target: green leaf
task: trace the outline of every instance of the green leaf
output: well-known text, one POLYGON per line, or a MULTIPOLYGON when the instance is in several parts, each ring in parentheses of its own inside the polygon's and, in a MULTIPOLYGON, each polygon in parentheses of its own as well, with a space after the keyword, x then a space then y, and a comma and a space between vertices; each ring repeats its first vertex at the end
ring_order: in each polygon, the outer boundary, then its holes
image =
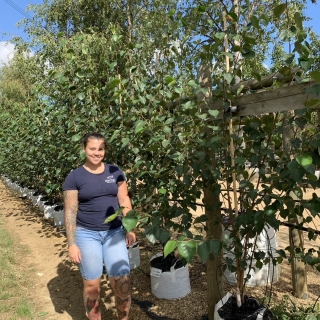
POLYGON ((165 122, 165 125, 168 125, 174 122, 174 118, 172 117, 168 118, 165 122))
POLYGON ((160 194, 166 194, 167 190, 168 189, 162 188, 161 188, 158 190, 160 194))
POLYGON ((82 101, 85 97, 85 94, 82 92, 77 94, 77 98, 82 101))
POLYGON ((212 239, 209 241, 210 245, 210 250, 216 255, 218 255, 221 249, 221 242, 218 240, 216 239, 212 239))
POLYGON ((294 46, 296 51, 301 55, 307 57, 308 57, 309 53, 309 49, 304 45, 299 42, 295 42, 295 46, 294 46))
POLYGON ((196 116, 201 119, 204 120, 207 118, 207 114, 204 114, 196 113, 196 116))
POLYGON ((232 73, 224 73, 223 76, 225 80, 226 80, 229 85, 233 79, 233 77, 232 73))
POLYGON ((179 19, 181 20, 183 26, 187 26, 188 25, 186 20, 183 18, 179 19))
POLYGON ((162 143, 162 145, 165 149, 169 144, 170 143, 169 140, 163 140, 162 143))
POLYGON ((276 250, 277 254, 279 254, 280 257, 285 258, 286 258, 286 254, 284 250, 280 249, 281 250, 276 250))
POLYGON ((78 134, 76 134, 72 136, 72 141, 74 142, 78 142, 81 138, 82 137, 78 134))
POLYGON ((181 94, 183 91, 183 89, 181 88, 175 87, 174 90, 176 93, 181 94))
POLYGON ((295 12, 294 17, 296 26, 299 30, 303 30, 303 27, 302 18, 299 12, 295 12))
POLYGON ((298 58, 299 63, 303 70, 308 71, 310 68, 313 62, 313 59, 311 59, 303 57, 304 58, 298 58))
POLYGON ((233 54, 230 52, 221 52, 220 55, 229 57, 230 60, 233 60, 233 54))
POLYGON ((287 166, 290 171, 294 171, 294 170, 298 169, 299 165, 297 161, 296 161, 293 160, 289 162, 287 166))
POLYGON ((302 179, 305 173, 305 170, 301 168, 296 169, 295 171, 291 171, 290 173, 290 177, 295 181, 299 183, 302 179))
POLYGON ((163 229, 162 229, 159 234, 158 239, 162 245, 165 245, 170 238, 171 234, 169 230, 163 229))
POLYGON ((299 155, 294 159, 303 167, 310 166, 308 165, 312 164, 312 157, 309 155, 299 155))
MULTIPOLYGON (((128 211, 127 215, 122 218, 122 224, 126 230, 128 232, 132 231, 136 226, 138 221, 138 217, 130 215, 128 211)), ((132 210, 130 210, 130 212, 135 212, 132 210)))
POLYGON ((157 236, 158 237, 160 233, 159 228, 158 226, 154 226, 150 225, 146 227, 145 228, 145 234, 147 238, 150 242, 154 244, 157 240, 157 236))
POLYGON ((197 216, 194 220, 194 224, 199 223, 206 222, 208 218, 207 217, 205 214, 201 214, 203 215, 197 216))
POLYGON ((308 320, 317 320, 320 318, 318 318, 314 315, 307 315, 305 319, 308 320))
POLYGON ((113 41, 117 43, 121 38, 123 36, 119 35, 116 35, 116 34, 112 36, 113 41))
POLYGON ((107 84, 109 88, 113 88, 118 86, 120 82, 120 79, 114 79, 107 84))
POLYGON ((197 86, 197 84, 194 80, 190 80, 188 83, 189 86, 197 86))
POLYGON ((167 15, 170 17, 174 15, 175 11, 175 9, 173 9, 169 11, 167 15))
POLYGON ((259 21, 257 17, 253 15, 250 17, 250 20, 253 26, 257 29, 259 29, 260 25, 259 27, 259 21))
POLYGON ((234 22, 235 20, 237 23, 238 19, 238 15, 234 12, 231 11, 227 13, 227 18, 234 22))
POLYGON ((285 4, 281 4, 275 7, 273 11, 274 12, 274 16, 277 18, 281 18, 280 17, 284 12, 286 9, 286 4, 284 3, 285 4))
POLYGON ((260 74, 256 72, 252 72, 252 73, 256 80, 260 82, 261 80, 261 75, 260 74))
POLYGON ((210 244, 207 242, 202 242, 198 245, 197 250, 197 252, 200 258, 203 262, 206 262, 209 256, 211 251, 210 248, 210 244))
POLYGON ((122 144, 121 148, 123 148, 127 146, 130 140, 129 138, 122 138, 121 140, 122 144))
POLYGON ((217 117, 219 114, 219 110, 208 110, 209 114, 213 116, 213 117, 217 117))
POLYGON ((254 51, 250 49, 244 49, 242 52, 243 57, 248 59, 256 57, 255 56, 255 51, 254 51))
POLYGON ((113 214, 109 216, 105 219, 104 224, 108 223, 112 221, 121 213, 124 208, 123 205, 122 207, 118 207, 120 208, 113 214))
POLYGON ((320 83, 320 71, 314 71, 310 72, 310 75, 315 81, 320 83))
POLYGON ((293 53, 289 54, 287 54, 285 61, 286 64, 289 65, 293 63, 291 62, 293 62, 295 58, 295 54, 293 53))
POLYGON ((305 104, 306 106, 311 108, 315 108, 319 106, 320 106, 320 99, 309 99, 305 104))
POLYGON ((317 97, 320 95, 320 84, 318 83, 314 84, 311 88, 306 89, 306 93, 311 95, 317 97))
POLYGON ((169 86, 171 86, 176 83, 176 80, 169 75, 165 76, 165 80, 164 78, 166 84, 169 86))
POLYGON ((226 33, 222 32, 217 32, 215 35, 215 37, 221 40, 225 37, 226 33))
POLYGON ((313 161, 311 155, 307 155, 309 154, 305 155, 298 155, 295 159, 306 171, 311 173, 314 174, 315 169, 313 163, 312 163, 313 161))
POLYGON ((198 11, 201 12, 206 12, 206 7, 203 5, 199 5, 198 7, 198 11))
POLYGON ((76 72, 76 76, 80 78, 82 78, 86 76, 86 72, 84 70, 78 69, 76 72))
POLYGON ((190 263, 191 259, 192 259, 196 252, 196 245, 194 241, 192 240, 185 242, 178 242, 178 250, 180 254, 187 262, 188 263, 190 263))
POLYGON ((144 130, 146 123, 146 122, 142 120, 138 120, 136 123, 135 128, 135 133, 138 133, 144 130))
POLYGON ((263 267, 263 263, 262 262, 258 260, 257 262, 256 260, 256 268, 261 269, 263 267))
POLYGON ((175 250, 177 246, 177 241, 175 240, 169 240, 166 244, 164 248, 164 258, 169 254, 175 250))

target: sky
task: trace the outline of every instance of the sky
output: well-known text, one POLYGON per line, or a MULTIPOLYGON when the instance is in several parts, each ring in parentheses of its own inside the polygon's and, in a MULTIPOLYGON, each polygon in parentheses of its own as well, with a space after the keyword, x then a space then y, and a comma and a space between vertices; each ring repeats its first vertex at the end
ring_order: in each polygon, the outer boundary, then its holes
MULTIPOLYGON (((23 28, 17 28, 16 23, 21 20, 27 15, 32 16, 32 13, 25 14, 26 6, 30 4, 39 4, 43 2, 42 0, 0 0, 0 65, 5 62, 11 57, 13 53, 13 49, 12 45, 6 42, 10 37, 10 35, 14 36, 20 36, 26 39, 26 35, 23 31, 23 28), (8 35, 3 35, 3 33, 7 33, 8 35)), ((307 10, 305 12, 306 16, 310 17, 312 20, 305 23, 305 27, 312 27, 315 33, 320 34, 320 22, 319 17, 320 0, 318 0, 319 4, 312 4, 310 0, 308 0, 307 10)))

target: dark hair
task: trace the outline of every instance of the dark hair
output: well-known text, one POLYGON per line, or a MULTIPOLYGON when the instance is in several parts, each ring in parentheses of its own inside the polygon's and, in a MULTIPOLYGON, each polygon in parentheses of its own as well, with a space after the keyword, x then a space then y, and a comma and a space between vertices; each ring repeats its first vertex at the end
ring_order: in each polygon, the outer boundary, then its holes
POLYGON ((94 139, 103 140, 105 144, 106 140, 105 138, 102 134, 95 132, 91 132, 93 133, 88 133, 83 136, 83 140, 82 144, 85 149, 87 145, 89 139, 94 139))

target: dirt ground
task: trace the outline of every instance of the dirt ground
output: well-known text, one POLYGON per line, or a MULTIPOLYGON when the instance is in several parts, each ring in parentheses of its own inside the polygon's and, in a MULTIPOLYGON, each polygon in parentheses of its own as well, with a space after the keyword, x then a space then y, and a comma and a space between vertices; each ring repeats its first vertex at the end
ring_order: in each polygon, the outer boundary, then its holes
MULTIPOLYGON (((33 302, 36 307, 37 314, 42 314, 41 319, 62 320, 66 319, 82 320, 87 319, 85 313, 82 301, 82 281, 77 266, 72 264, 68 261, 66 240, 62 230, 58 230, 43 219, 42 214, 37 208, 33 207, 30 201, 21 198, 18 193, 8 189, 0 179, 0 218, 3 225, 14 238, 29 249, 29 254, 19 257, 19 264, 17 268, 23 268, 30 271, 31 288, 21 288, 26 296, 33 302)), ((205 265, 196 259, 189 266, 191 291, 186 297, 175 300, 158 299, 151 293, 149 260, 155 254, 161 252, 160 247, 153 246, 142 239, 137 239, 140 241, 141 259, 140 267, 132 271, 131 279, 132 283, 132 306, 129 320, 198 320, 205 319, 207 314, 206 291, 207 286, 206 282, 205 265)), ((272 297, 274 301, 279 302, 283 294, 291 294, 291 266, 284 262, 281 267, 281 273, 280 280, 272 286, 272 297)), ((299 304, 313 304, 320 294, 320 278, 318 272, 308 267, 308 284, 309 296, 308 300, 293 299, 299 304)), ((104 276, 102 283, 102 319, 116 319, 113 306, 113 298, 107 278, 104 276)), ((288 228, 281 226, 278 236, 279 247, 285 247, 288 239, 288 228)), ((266 292, 266 287, 247 289, 263 298, 266 292)), ((0 315, 0 320, 7 319, 5 315, 0 315)), ((319 241, 311 245, 319 247, 319 241)))

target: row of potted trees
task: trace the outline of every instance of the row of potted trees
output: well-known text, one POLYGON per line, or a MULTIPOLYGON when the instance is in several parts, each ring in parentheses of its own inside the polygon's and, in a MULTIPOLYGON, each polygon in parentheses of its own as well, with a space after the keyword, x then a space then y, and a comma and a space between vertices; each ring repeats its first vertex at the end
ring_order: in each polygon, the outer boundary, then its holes
POLYGON ((43 218, 48 221, 52 225, 58 227, 58 228, 64 226, 64 214, 63 207, 61 203, 54 203, 50 202, 48 196, 40 193, 38 190, 24 186, 23 183, 16 181, 12 181, 8 176, 2 175, 1 177, 5 184, 11 189, 21 194, 22 197, 31 200, 33 205, 38 207, 41 212, 43 212, 43 218))
MULTIPOLYGON (((13 181, 8 177, 2 174, 1 178, 6 185, 11 189, 19 193, 23 198, 28 199, 32 202, 33 206, 37 207, 43 214, 43 218, 47 221, 53 226, 60 228, 64 226, 64 214, 63 205, 60 203, 52 203, 49 199, 47 195, 41 194, 38 190, 24 186, 21 182, 13 181)), ((139 243, 137 242, 128 248, 128 252, 131 270, 137 268, 140 264, 140 252, 139 243)))
MULTIPOLYGON (((151 291, 158 299, 168 299, 172 300, 184 297, 191 291, 188 266, 183 264, 181 259, 177 258, 173 252, 165 257, 162 253, 151 257, 150 264, 151 291)), ((58 203, 54 204, 49 201, 47 196, 40 193, 34 189, 26 187, 21 183, 13 181, 3 174, 2 179, 9 188, 18 192, 23 197, 30 200, 35 207, 36 205, 43 214, 43 218, 49 222, 53 226, 60 227, 64 225, 64 214, 62 204, 58 203)), ((279 266, 273 271, 271 264, 260 270, 256 274, 253 268, 249 277, 248 284, 253 286, 258 285, 264 285, 269 282, 274 282, 278 280, 280 272, 279 266)), ((255 241, 254 246, 260 250, 271 251, 275 253, 277 245, 275 230, 271 228, 264 231, 255 241)), ((235 303, 233 300, 236 298, 228 293, 217 305, 215 319, 228 319, 230 311, 235 303)), ((262 319, 263 315, 266 316, 269 311, 251 298, 247 298, 245 308, 252 307, 255 315, 254 319, 262 319)), ((135 243, 128 251, 131 269, 137 268, 140 264, 140 252, 138 243, 135 243)), ((224 275, 227 281, 231 284, 236 284, 235 274, 226 268, 224 275)), ((229 232, 226 228, 222 241, 228 241, 229 232)), ((234 256, 230 256, 230 252, 224 252, 224 258, 234 260, 234 256)))

